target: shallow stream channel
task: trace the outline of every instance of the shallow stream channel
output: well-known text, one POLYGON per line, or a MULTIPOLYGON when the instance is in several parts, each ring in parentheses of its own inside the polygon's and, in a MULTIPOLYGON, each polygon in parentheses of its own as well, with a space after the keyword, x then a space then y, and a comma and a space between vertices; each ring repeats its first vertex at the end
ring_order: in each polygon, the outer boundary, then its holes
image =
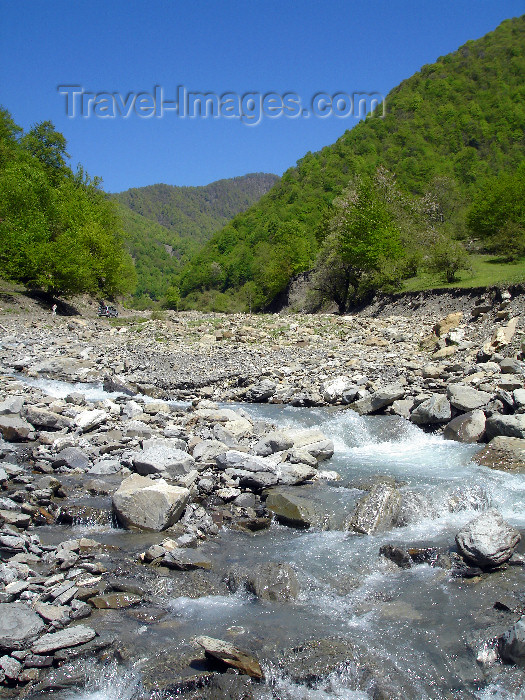
MULTIPOLYGON (((525 569, 519 565, 473 578, 460 577, 426 557, 409 568, 401 568, 378 553, 384 544, 447 553, 454 549, 456 533, 483 510, 494 506, 512 526, 525 531, 525 477, 477 466, 470 459, 479 446, 463 445, 426 432, 397 416, 362 417, 349 410, 295 408, 266 404, 246 404, 241 407, 250 416, 282 427, 319 428, 335 444, 335 454, 322 468, 338 472, 341 480, 318 482, 295 491, 312 500, 320 514, 319 526, 301 530, 273 522, 270 528, 251 534, 224 527, 201 547, 213 563, 214 580, 221 582, 232 567, 274 562, 290 564, 298 576, 299 592, 293 600, 279 604, 259 600, 243 590, 232 593, 226 587, 186 573, 186 588, 169 576, 158 576, 153 597, 145 605, 125 610, 95 610, 90 623, 97 629, 117 633, 129 654, 120 665, 85 664, 85 686, 46 695, 64 700, 130 700, 208 697, 323 700, 331 698, 417 699, 466 698, 522 698, 523 671, 491 661, 491 640, 515 622, 500 604, 510 597, 525 600, 525 569), (231 682, 216 690, 180 688, 160 695, 147 690, 152 677, 189 677, 200 671, 191 640, 200 635, 223 639, 256 655, 264 671, 266 681, 235 691, 233 675, 225 674, 231 682), (404 525, 373 535, 352 534, 344 528, 367 483, 376 477, 388 477, 412 494, 404 525)), ((109 524, 69 527, 67 537, 87 536, 117 548, 105 556, 122 568, 165 534, 127 531, 109 524)), ((41 542, 53 544, 65 538, 63 525, 39 527, 41 542)), ((48 392, 71 392, 71 385, 48 382, 48 392)), ((81 391, 95 400, 105 395, 94 386, 91 397, 85 386, 81 391)), ((98 504, 104 498, 87 498, 86 502, 98 504)))

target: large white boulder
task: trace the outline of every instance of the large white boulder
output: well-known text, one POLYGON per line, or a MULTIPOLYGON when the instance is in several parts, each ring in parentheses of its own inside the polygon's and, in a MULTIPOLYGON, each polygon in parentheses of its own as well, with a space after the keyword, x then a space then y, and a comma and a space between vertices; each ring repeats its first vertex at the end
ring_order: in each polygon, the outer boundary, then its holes
POLYGON ((172 525, 179 520, 189 500, 190 494, 188 489, 169 484, 163 479, 154 480, 135 474, 123 481, 113 496, 113 508, 118 520, 124 527, 160 531, 172 525))

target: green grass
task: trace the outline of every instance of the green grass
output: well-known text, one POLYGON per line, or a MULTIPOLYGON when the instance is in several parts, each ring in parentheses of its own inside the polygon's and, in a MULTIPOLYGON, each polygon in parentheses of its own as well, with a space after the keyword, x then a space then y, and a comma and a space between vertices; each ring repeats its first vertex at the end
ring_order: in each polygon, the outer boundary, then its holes
POLYGON ((492 255, 484 255, 479 254, 470 256, 472 271, 460 271, 457 281, 450 283, 443 282, 439 275, 427 273, 422 273, 417 276, 404 281, 402 291, 418 291, 436 288, 461 288, 484 287, 513 284, 525 282, 525 258, 513 263, 504 263, 492 255))

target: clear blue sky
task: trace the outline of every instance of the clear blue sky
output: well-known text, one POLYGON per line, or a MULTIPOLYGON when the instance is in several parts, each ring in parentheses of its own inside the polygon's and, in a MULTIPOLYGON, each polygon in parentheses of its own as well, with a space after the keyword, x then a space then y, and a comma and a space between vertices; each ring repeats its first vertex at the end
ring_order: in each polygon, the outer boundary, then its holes
POLYGON ((155 85, 163 86, 167 98, 174 98, 179 84, 194 92, 237 93, 297 92, 305 102, 316 92, 376 91, 384 94, 423 65, 494 29, 503 19, 524 13, 524 0, 428 0, 421 2, 402 0, 327 0, 319 1, 283 0, 246 1, 106 0, 34 0, 14 1, 0 0, 0 101, 24 129, 49 118, 66 137, 73 167, 80 161, 91 175, 100 175, 108 192, 162 182, 178 185, 202 185, 218 179, 260 171, 281 174, 308 151, 314 151, 333 142, 356 123, 356 118, 264 119, 255 127, 231 118, 183 120, 170 111, 160 118, 145 119, 133 114, 128 119, 67 118, 64 97, 57 93, 57 85, 75 84, 91 92, 127 93, 152 92, 155 85))

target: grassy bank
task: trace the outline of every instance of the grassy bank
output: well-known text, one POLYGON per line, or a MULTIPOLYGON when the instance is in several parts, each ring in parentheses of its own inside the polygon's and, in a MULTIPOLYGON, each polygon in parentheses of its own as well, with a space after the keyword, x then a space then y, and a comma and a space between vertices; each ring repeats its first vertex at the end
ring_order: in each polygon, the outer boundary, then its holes
POLYGON ((505 263, 492 255, 477 255, 470 256, 472 270, 458 272, 458 280, 452 283, 444 283, 437 274, 423 273, 404 281, 402 291, 418 291, 436 288, 459 288, 486 287, 519 283, 525 281, 525 257, 514 263, 505 263))

